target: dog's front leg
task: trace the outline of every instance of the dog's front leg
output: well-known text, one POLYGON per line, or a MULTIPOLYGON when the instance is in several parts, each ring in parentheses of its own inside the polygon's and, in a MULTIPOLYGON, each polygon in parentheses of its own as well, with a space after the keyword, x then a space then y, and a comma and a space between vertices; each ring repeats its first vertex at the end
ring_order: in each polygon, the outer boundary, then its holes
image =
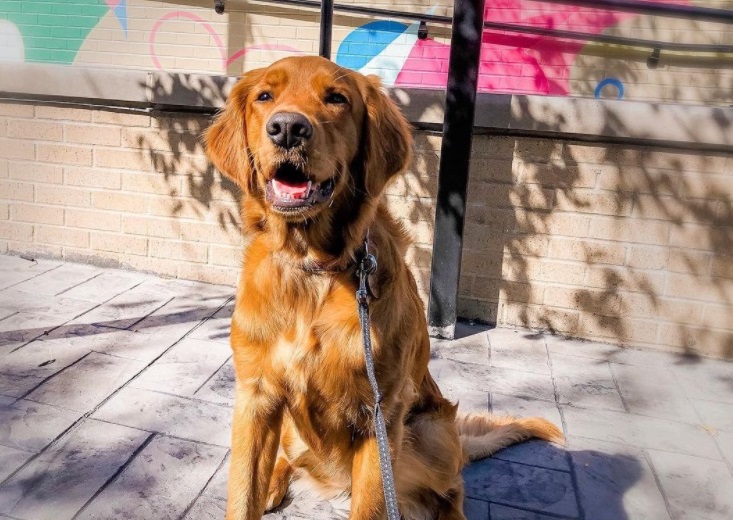
POLYGON ((232 436, 232 449, 228 488, 227 520, 258 520, 262 517, 266 505, 267 495, 278 447, 283 415, 283 404, 274 401, 271 397, 250 389, 239 388, 238 384, 235 401, 232 436))
MULTIPOLYGON (((378 444, 375 436, 366 436, 356 440, 355 451, 352 466, 352 489, 351 508, 349 520, 377 520, 386 519, 386 512, 381 473, 378 444)), ((392 429, 388 433, 391 456, 391 462, 394 468, 399 452, 394 446, 401 446, 403 431, 401 427, 392 429)))

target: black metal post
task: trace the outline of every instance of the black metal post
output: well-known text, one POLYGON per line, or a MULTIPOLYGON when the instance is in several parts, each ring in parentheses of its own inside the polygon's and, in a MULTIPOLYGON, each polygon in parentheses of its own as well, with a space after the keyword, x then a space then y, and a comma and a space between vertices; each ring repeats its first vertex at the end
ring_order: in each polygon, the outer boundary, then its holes
POLYGON ((328 59, 332 58, 331 57, 332 31, 333 20, 334 4, 334 0, 321 0, 320 40, 319 49, 319 55, 328 59))
POLYGON ((431 335, 450 339, 454 337, 457 314, 456 306, 462 251, 466 198, 472 142, 476 95, 482 37, 485 0, 455 0, 454 8, 446 99, 438 183, 437 206, 435 223, 428 318, 431 335))

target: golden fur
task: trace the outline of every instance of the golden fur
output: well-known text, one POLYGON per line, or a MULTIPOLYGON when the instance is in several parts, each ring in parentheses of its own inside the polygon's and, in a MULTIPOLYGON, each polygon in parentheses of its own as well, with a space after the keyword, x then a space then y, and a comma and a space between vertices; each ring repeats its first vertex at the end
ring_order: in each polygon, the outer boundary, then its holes
POLYGON ((372 393, 366 374, 355 294, 357 283, 354 264, 367 230, 380 267, 371 282, 379 297, 370 302, 374 356, 389 436, 400 509, 406 519, 462 520, 463 483, 460 472, 466 461, 487 456, 510 444, 533 437, 558 441, 563 437, 558 428, 543 419, 498 418, 482 414, 456 418, 456 406, 445 399, 428 371, 430 348, 423 305, 404 257, 408 241, 402 226, 388 213, 382 196, 385 185, 409 166, 412 140, 408 123, 381 89, 377 78, 363 76, 317 57, 286 58, 269 67, 246 73, 233 89, 225 108, 206 134, 207 151, 213 163, 243 189, 242 217, 247 242, 231 331, 236 383, 227 519, 256 520, 283 500, 293 475, 308 479, 322 492, 351 493, 351 520, 385 518, 377 446, 372 427, 372 393), (294 213, 277 210, 264 195, 286 163, 320 186, 333 179, 331 199, 294 213), (266 128, 274 113, 300 113, 312 126, 312 133, 298 146, 286 149, 275 144, 266 128))

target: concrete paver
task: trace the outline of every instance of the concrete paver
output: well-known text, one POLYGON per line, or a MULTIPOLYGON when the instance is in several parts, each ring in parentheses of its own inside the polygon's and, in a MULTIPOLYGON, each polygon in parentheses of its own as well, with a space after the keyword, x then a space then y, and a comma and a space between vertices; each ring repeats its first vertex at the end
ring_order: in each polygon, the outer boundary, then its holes
MULTIPOLYGON (((191 520, 224 518, 234 378, 228 341, 235 289, 52 261, 32 261, 0 254, 0 517, 17 520, 133 518, 138 519, 183 518, 191 520)), ((491 459, 471 463, 464 472, 468 497, 464 508, 469 520, 717 520, 733 518, 733 364, 725 362, 586 342, 519 330, 490 328, 461 323, 457 329, 460 340, 432 342, 431 371, 448 397, 459 402, 459 412, 486 411, 521 416, 540 415, 563 427, 569 440, 564 447, 533 441, 502 450, 491 459)), ((323 520, 347 518, 349 500, 320 501, 295 489, 279 509, 264 516, 268 520, 323 520)))

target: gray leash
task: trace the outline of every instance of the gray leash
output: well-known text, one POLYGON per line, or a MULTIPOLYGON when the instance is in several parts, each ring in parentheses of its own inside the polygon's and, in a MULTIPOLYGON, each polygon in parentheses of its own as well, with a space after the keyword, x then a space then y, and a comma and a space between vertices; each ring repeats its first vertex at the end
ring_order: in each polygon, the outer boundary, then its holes
POLYGON ((357 273, 359 277, 359 288, 356 293, 360 322, 362 331, 365 359, 368 378, 374 394, 374 412, 375 432, 378 445, 380 468, 388 520, 400 520, 401 516, 398 510, 395 486, 385 422, 380 405, 382 398, 375 375, 372 347, 371 343, 367 280, 369 275, 375 272, 377 268, 376 257, 369 252, 367 237, 364 248, 365 252, 364 256, 360 261, 357 268, 357 273))

